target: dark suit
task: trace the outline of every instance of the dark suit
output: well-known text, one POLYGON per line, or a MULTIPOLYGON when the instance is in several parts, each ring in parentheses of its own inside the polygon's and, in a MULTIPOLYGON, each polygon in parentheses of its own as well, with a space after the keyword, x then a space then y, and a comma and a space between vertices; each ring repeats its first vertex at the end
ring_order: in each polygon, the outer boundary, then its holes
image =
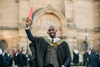
POLYGON ((8 54, 6 53, 4 53, 3 58, 3 63, 4 67, 8 67, 9 59, 8 54))
POLYGON ((19 51, 17 55, 15 53, 14 58, 15 65, 18 65, 16 66, 20 67, 20 56, 19 51))
POLYGON ((0 67, 4 66, 3 65, 3 57, 1 53, 0 55, 0 67))
POLYGON ((9 62, 8 66, 10 66, 11 67, 13 63, 13 61, 12 56, 9 56, 9 62))
POLYGON ((98 60, 98 67, 100 67, 100 57, 98 60))
POLYGON ((89 61, 90 67, 98 67, 98 58, 96 54, 94 53, 89 56, 89 61))
POLYGON ((21 57, 20 58, 20 67, 24 67, 25 66, 26 67, 27 65, 27 59, 26 55, 22 53, 21 57))

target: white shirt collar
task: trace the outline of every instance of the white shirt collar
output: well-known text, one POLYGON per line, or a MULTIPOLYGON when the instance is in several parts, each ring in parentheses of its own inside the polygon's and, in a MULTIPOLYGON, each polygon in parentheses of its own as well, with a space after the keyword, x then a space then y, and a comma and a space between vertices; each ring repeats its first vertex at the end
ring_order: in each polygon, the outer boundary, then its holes
POLYGON ((74 49, 74 53, 77 54, 80 52, 76 49, 74 49))
MULTIPOLYGON (((54 43, 58 41, 59 40, 61 39, 57 37, 53 39, 54 41, 54 43)), ((52 42, 52 38, 50 37, 47 38, 52 42)))

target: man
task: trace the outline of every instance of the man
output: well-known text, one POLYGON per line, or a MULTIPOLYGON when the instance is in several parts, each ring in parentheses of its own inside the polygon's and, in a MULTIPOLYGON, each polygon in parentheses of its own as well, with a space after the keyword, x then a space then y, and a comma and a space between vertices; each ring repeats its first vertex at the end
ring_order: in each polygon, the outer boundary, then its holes
MULTIPOLYGON (((36 59, 37 67, 69 67, 70 65, 70 61, 71 57, 69 48, 68 44, 64 41, 63 41, 59 38, 56 37, 56 35, 57 29, 53 26, 51 25, 48 29, 47 33, 49 34, 49 37, 36 37, 32 35, 29 28, 28 29, 28 25, 30 21, 28 18, 26 21, 26 26, 27 30, 26 28, 26 33, 29 39, 33 44, 34 45, 30 47, 34 47, 35 51, 35 53, 34 53, 36 57, 36 59)), ((32 52, 34 52, 33 50, 32 52)))
POLYGON ((8 67, 9 59, 8 55, 6 50, 4 50, 3 54, 2 52, 3 59, 3 63, 4 67, 8 67))
POLYGON ((20 67, 27 67, 27 59, 26 50, 22 50, 20 57, 20 67))
POLYGON ((89 62, 89 57, 91 54, 91 48, 90 48, 86 50, 84 56, 84 65, 87 67, 89 67, 89 63, 88 60, 89 62))
POLYGON ((2 52, 3 52, 1 48, 0 49, 0 67, 3 67, 3 59, 2 52))
POLYGON ((73 62, 76 67, 79 62, 79 52, 77 48, 75 47, 74 51, 73 52, 73 62))
POLYGON ((98 67, 100 67, 100 58, 99 56, 98 63, 98 67))
POLYGON ((95 55, 95 50, 93 50, 91 55, 89 57, 89 61, 90 67, 98 67, 98 58, 96 54, 95 55))

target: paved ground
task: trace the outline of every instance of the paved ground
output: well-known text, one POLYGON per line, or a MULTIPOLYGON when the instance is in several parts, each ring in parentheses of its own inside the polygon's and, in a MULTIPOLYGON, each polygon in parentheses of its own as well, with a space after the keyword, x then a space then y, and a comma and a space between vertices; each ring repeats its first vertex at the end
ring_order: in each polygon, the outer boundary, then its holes
MULTIPOLYGON (((72 67, 87 67, 85 66, 69 66, 72 67)), ((12 67, 16 67, 18 66, 14 66, 12 67)))
MULTIPOLYGON (((69 66, 72 67, 87 67, 85 66, 69 66)), ((18 66, 14 66, 12 67, 16 67, 18 66)), ((27 67, 28 67, 28 66, 27 65, 27 67)))
POLYGON ((85 66, 70 66, 73 67, 87 67, 85 66))

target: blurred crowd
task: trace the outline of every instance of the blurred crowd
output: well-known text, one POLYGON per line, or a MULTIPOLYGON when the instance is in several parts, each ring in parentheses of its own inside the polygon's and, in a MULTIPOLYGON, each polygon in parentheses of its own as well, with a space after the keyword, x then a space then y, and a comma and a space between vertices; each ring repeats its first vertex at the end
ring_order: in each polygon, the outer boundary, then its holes
POLYGON ((75 48, 73 52, 73 62, 75 66, 80 65, 88 67, 100 67, 100 58, 99 54, 94 50, 96 49, 92 49, 90 48, 86 50, 82 53, 81 51, 76 48, 75 48))
MULTIPOLYGON (((28 52, 26 51, 28 50, 24 50, 23 47, 21 50, 13 51, 11 55, 8 51, 2 50, 0 47, 0 67, 33 67, 32 58, 32 54, 28 52)), ((73 52, 73 59, 72 59, 75 66, 80 65, 88 67, 90 66, 91 67, 100 67, 100 58, 99 54, 94 50, 96 49, 90 49, 90 48, 86 50, 85 51, 84 53, 80 52, 76 47, 73 52)))
POLYGON ((0 47, 0 67, 32 67, 33 65, 32 61, 32 57, 31 53, 27 53, 27 51, 23 49, 21 50, 19 50, 15 51, 17 52, 13 51, 12 56, 8 51, 2 50, 0 47))

